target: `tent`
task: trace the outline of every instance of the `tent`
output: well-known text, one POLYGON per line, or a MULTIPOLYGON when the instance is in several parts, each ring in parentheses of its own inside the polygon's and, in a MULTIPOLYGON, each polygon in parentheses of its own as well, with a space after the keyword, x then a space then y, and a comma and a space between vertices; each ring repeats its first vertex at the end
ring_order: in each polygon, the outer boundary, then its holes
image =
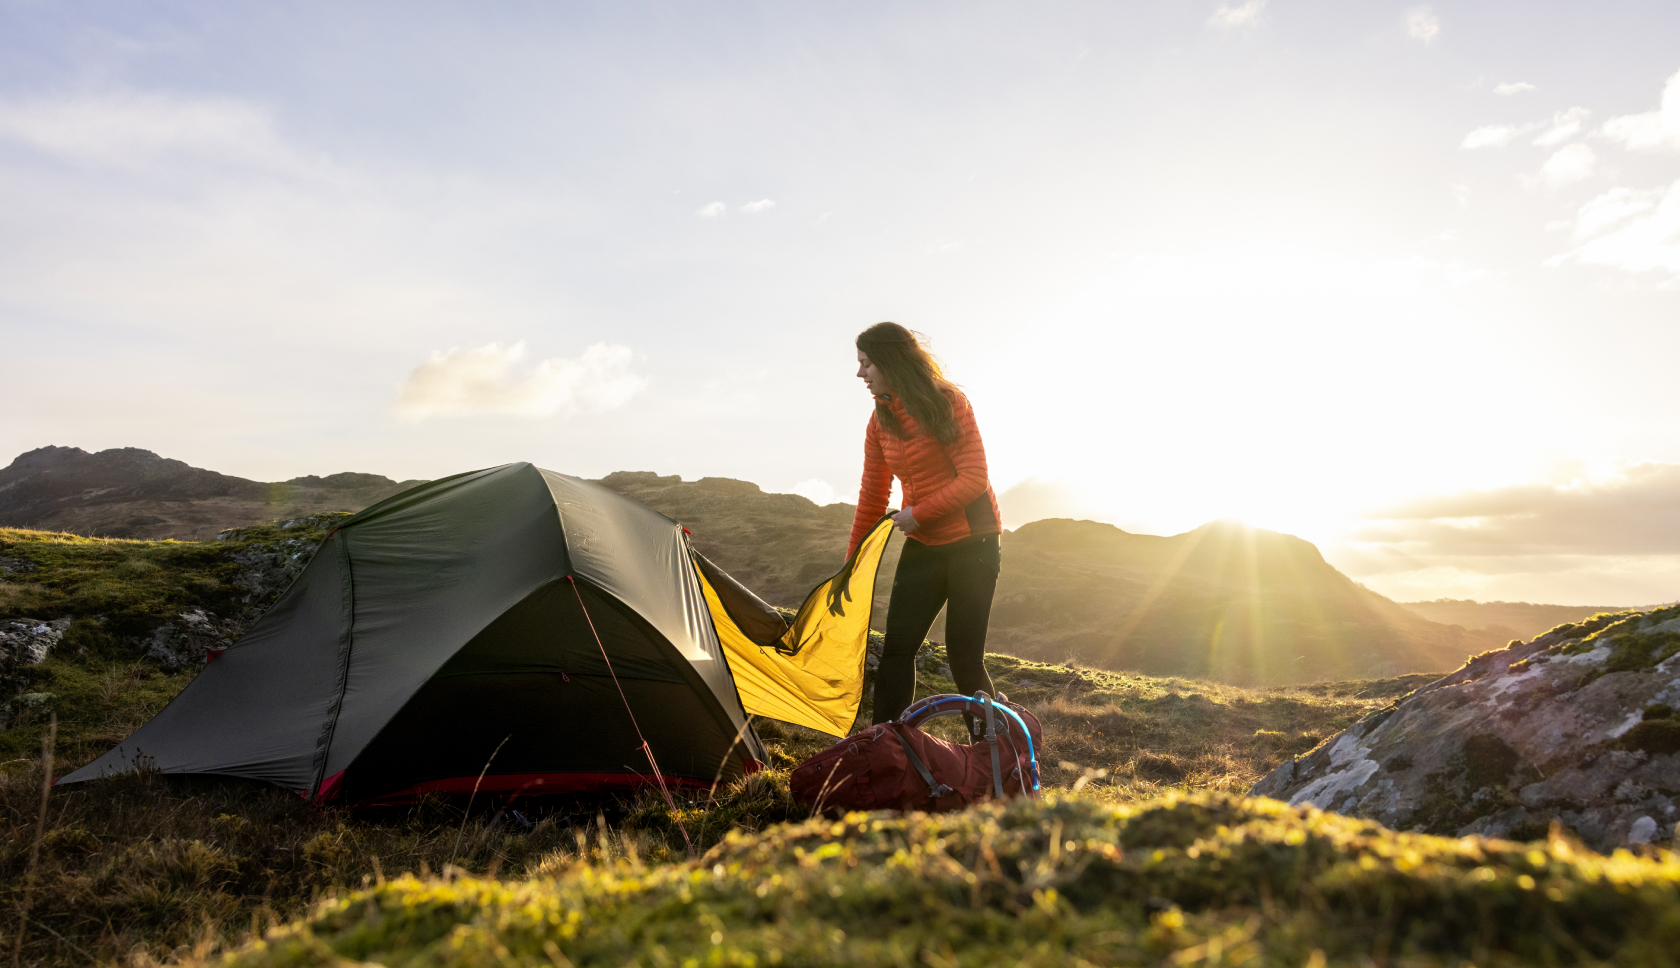
POLYGON ((889 528, 883 521, 867 554, 861 550, 789 623, 693 550, 681 525, 600 485, 520 463, 457 475, 406 490, 342 521, 275 605, 164 709, 124 743, 59 782, 74 782, 136 769, 254 777, 324 802, 400 802, 431 792, 545 793, 633 791, 653 782, 705 787, 757 771, 767 758, 750 724, 750 714, 777 716, 844 735, 856 713, 874 577, 889 528))

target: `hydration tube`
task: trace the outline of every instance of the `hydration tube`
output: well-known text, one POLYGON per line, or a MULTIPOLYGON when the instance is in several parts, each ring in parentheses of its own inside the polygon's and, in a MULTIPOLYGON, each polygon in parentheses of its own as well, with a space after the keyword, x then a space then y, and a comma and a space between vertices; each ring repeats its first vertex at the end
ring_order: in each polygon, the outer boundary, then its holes
MULTIPOLYGON (((945 697, 931 697, 918 704, 901 716, 899 721, 911 724, 912 719, 919 719, 940 706, 952 703, 981 703, 978 698, 953 694, 945 697)), ((1035 793, 1041 791, 1038 763, 1030 730, 1020 716, 1012 709, 993 700, 992 705, 1000 711, 1006 713, 1020 726, 1028 744, 1029 760, 1032 776, 1032 788, 1035 793)))

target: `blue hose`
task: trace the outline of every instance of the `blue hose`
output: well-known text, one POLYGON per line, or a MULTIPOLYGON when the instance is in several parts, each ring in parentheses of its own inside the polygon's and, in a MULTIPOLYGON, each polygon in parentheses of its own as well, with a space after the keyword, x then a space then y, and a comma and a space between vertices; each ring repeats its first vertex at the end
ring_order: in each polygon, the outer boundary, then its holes
MULTIPOLYGON (((992 700, 991 705, 1010 716, 1020 726, 1028 744, 1030 765, 1032 774, 1033 790, 1036 794, 1041 790, 1038 764, 1030 730, 1020 716, 1010 708, 992 700)), ((935 701, 923 706, 921 710, 933 710, 940 706, 954 702, 970 703, 978 703, 982 701, 976 697, 953 695, 952 697, 935 701)))

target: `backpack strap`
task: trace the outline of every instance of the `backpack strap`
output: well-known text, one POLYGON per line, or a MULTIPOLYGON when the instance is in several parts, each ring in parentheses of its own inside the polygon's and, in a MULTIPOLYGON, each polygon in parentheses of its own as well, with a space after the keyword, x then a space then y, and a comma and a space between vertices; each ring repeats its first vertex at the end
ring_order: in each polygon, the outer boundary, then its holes
POLYGON ((902 746, 910 762, 929 788, 930 792, 929 797, 936 800, 953 792, 949 787, 936 781, 929 769, 905 738, 898 730, 892 730, 893 734, 902 746))
POLYGON ((990 747, 991 762, 995 796, 999 801, 1005 797, 1002 784, 999 744, 996 727, 996 708, 990 696, 982 691, 978 693, 985 707, 985 737, 990 747))

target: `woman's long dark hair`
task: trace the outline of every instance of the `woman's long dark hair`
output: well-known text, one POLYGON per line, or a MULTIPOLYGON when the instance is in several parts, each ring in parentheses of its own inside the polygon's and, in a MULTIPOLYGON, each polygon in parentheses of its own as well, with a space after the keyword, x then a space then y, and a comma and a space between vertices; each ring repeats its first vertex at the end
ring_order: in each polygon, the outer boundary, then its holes
MULTIPOLYGON (((957 435, 952 403, 947 394, 953 387, 944 377, 940 366, 927 350, 919 335, 896 323, 883 321, 869 327, 856 338, 856 345, 876 367, 915 422, 944 445, 953 444, 957 435)), ((882 427, 901 440, 908 436, 885 399, 877 399, 876 411, 882 427)))

